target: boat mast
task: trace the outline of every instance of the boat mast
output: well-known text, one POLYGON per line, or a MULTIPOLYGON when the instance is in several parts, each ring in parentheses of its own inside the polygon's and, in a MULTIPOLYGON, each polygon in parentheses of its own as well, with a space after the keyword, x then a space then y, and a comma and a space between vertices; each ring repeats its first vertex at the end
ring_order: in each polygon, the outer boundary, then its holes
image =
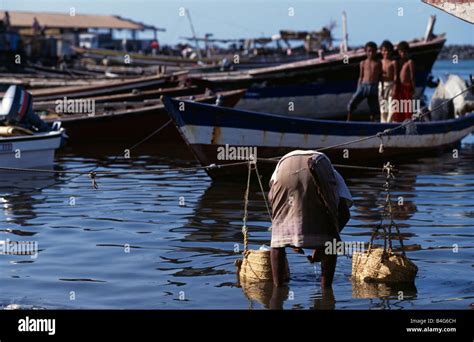
POLYGON ((190 13, 188 9, 186 9, 185 14, 186 12, 186 16, 190 25, 191 30, 192 32, 193 38, 195 42, 195 46, 197 54, 199 61, 202 59, 201 53, 199 47, 197 38, 193 24, 191 18, 190 13))
POLYGON ((346 13, 344 10, 342 13, 342 25, 343 37, 341 53, 346 53, 348 50, 348 41, 347 24, 347 20, 346 13))
POLYGON ((431 15, 429 18, 424 39, 425 41, 426 42, 432 39, 433 35, 433 31, 436 20, 436 15, 431 15))

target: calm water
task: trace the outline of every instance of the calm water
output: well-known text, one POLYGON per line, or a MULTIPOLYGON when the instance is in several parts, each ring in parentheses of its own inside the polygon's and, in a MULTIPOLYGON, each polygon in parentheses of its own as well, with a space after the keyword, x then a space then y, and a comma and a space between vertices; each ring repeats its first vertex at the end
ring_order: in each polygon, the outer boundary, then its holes
MULTIPOLYGON (((261 308, 268 304, 268 292, 264 291, 250 301, 236 283, 234 262, 240 255, 234 251, 236 244, 242 249, 243 182, 211 182, 203 171, 171 172, 160 175, 138 175, 100 176, 98 190, 93 190, 89 179, 84 176, 68 181, 68 176, 20 175, 1 176, 0 183, 0 197, 3 209, 0 213, 0 240, 37 241, 40 252, 36 260, 29 256, 13 255, 0 255, 0 308, 13 303, 28 308, 132 308, 171 309, 224 308, 233 309, 261 308)), ((396 218, 406 239, 405 243, 414 248, 407 254, 419 267, 415 288, 403 289, 404 300, 398 298, 398 288, 353 287, 350 278, 352 260, 344 256, 339 259, 332 293, 321 293, 319 285, 320 269, 309 264, 303 256, 289 253, 292 277, 289 287, 289 298, 281 303, 286 309, 315 308, 360 309, 471 308, 474 301, 473 273, 474 245, 474 135, 463 140, 458 160, 449 153, 417 160, 401 166, 394 195, 405 197, 404 205, 398 209, 396 218), (458 253, 453 253, 453 245, 458 245, 458 253)), ((130 161, 111 163, 118 146, 100 148, 94 147, 62 151, 57 157, 57 165, 64 170, 70 168, 88 170, 96 166, 101 170, 117 171, 165 169, 198 165, 184 148, 174 149, 151 146, 139 148, 130 161)), ((349 241, 368 241, 371 230, 379 221, 383 175, 376 172, 344 174, 355 201, 351 220, 343 232, 343 239, 349 241)), ((250 240, 253 249, 270 242, 269 221, 261 195, 255 183, 252 187, 249 218, 250 240)))

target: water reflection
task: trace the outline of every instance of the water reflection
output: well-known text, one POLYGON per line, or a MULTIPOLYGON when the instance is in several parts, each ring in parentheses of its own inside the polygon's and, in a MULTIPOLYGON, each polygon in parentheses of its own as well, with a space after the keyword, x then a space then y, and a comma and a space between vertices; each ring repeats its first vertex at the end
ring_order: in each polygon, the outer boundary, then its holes
POLYGON ((411 303, 411 301, 417 299, 417 289, 414 283, 400 283, 394 284, 372 283, 360 282, 352 281, 352 297, 360 299, 369 299, 369 308, 374 309, 406 309, 411 303))
MULTIPOLYGON (((351 263, 349 258, 339 257, 333 289, 321 291, 318 279, 304 257, 288 253, 292 277, 288 287, 275 292, 272 285, 254 285, 237 288, 235 260, 241 257, 244 181, 238 180, 211 182, 204 172, 173 172, 157 175, 104 176, 99 178, 99 191, 92 190, 87 176, 67 183, 67 175, 55 176, 36 174, 14 179, 2 177, 0 181, 0 196, 3 200, 0 233, 3 239, 10 234, 33 236, 49 252, 41 254, 41 262, 25 264, 12 257, 2 257, 0 280, 2 284, 0 303, 9 303, 25 293, 31 293, 21 303, 61 307, 78 307, 63 295, 73 286, 82 287, 81 306, 95 308, 248 308, 330 309, 377 308, 468 308, 473 296, 470 275, 473 253, 472 219, 474 215, 472 196, 473 184, 474 146, 472 142, 463 146, 456 160, 450 154, 414 160, 406 164, 396 165, 400 170, 395 181, 393 199, 403 198, 401 205, 395 207, 395 219, 400 226, 406 246, 420 246, 408 252, 409 257, 420 267, 415 288, 401 289, 393 286, 350 283, 351 263), (77 194, 79 201, 76 207, 68 206, 69 198, 77 194), (186 300, 177 300, 179 291, 186 292, 186 300), (124 244, 130 244, 131 253, 123 253, 124 244), (179 196, 185 196, 186 205, 179 206, 179 196), (452 253, 453 244, 459 245, 459 253, 452 253), (87 280, 104 280, 100 283, 87 280)), ((196 165, 195 161, 182 158, 181 150, 161 150, 157 147, 134 150, 129 161, 112 162, 116 146, 105 152, 92 149, 60 155, 56 162, 64 168, 87 170, 96 166, 103 170, 118 171, 180 167, 196 165)), ((351 172, 343 172, 355 201, 351 220, 342 233, 343 240, 368 242, 373 228, 380 222, 380 206, 383 201, 384 174, 376 172, 351 172)), ((253 183, 250 195, 249 218, 250 248, 257 249, 270 241, 270 221, 257 183, 253 183)))
POLYGON ((2 172, 0 175, 0 199, 3 212, 5 219, 8 223, 14 224, 22 226, 27 226, 31 220, 35 219, 37 215, 35 208, 43 203, 44 198, 41 197, 43 190, 57 183, 59 177, 54 174, 43 174, 27 172, 20 172, 16 173, 10 172, 2 172))
POLYGON ((392 298, 390 297, 400 298, 400 300, 412 298, 415 298, 417 293, 417 289, 414 283, 398 283, 394 284, 378 283, 372 283, 364 282, 352 281, 352 297, 355 298, 392 298))
POLYGON ((238 280, 238 283, 241 288, 244 295, 249 302, 249 308, 254 308, 256 302, 264 307, 264 308, 269 309, 278 310, 283 309, 284 302, 288 299, 289 291, 289 286, 276 287, 270 282, 248 282, 240 283, 238 280))
POLYGON ((317 310, 334 310, 336 307, 336 300, 332 286, 331 288, 322 288, 320 292, 316 295, 314 296, 313 305, 311 308, 317 310))
MULTIPOLYGON (((438 196, 437 187, 447 187, 448 192, 458 185, 460 193, 469 188, 469 182, 461 182, 455 185, 450 182, 450 176, 461 176, 469 170, 473 162, 472 144, 465 144, 461 150, 458 159, 454 159, 450 153, 414 160, 409 163, 397 165, 398 171, 392 192, 394 218, 400 229, 404 244, 408 251, 416 251, 433 248, 426 245, 427 237, 433 235, 419 222, 426 222, 429 226, 433 219, 426 211, 430 201, 438 196), (433 193, 420 193, 420 189, 425 192, 426 179, 431 180, 433 193)), ((240 243, 242 239, 241 230, 243 210, 243 200, 244 187, 239 183, 218 181, 211 183, 195 205, 193 214, 184 228, 177 228, 184 234, 182 242, 221 243, 231 242, 240 243)), ((380 217, 385 195, 383 188, 386 176, 380 172, 355 172, 343 170, 343 174, 355 199, 351 221, 343 233, 343 240, 368 241, 373 229, 380 223, 380 217)), ((393 309, 411 306, 418 298, 416 284, 403 284, 399 285, 355 283, 349 288, 352 299, 366 299, 370 308, 380 308, 393 309)), ((258 303, 265 308, 304 307, 304 303, 292 303, 288 298, 289 291, 301 291, 298 279, 293 279, 284 291, 276 293, 272 284, 242 284, 242 295, 254 305, 258 303)), ((256 184, 252 184, 250 195, 249 226, 251 248, 257 248, 262 244, 268 244, 270 239, 269 224, 265 206, 256 184)), ((336 309, 336 292, 332 289, 323 291, 319 290, 311 297, 313 302, 308 306, 315 309, 336 309)), ((351 273, 339 261, 337 272, 351 273)), ((445 204, 451 207, 450 198, 444 198, 445 204)), ((410 254, 410 258, 424 258, 416 254, 410 254)), ((290 268, 301 268, 300 264, 291 264, 290 268)), ((342 285, 335 283, 335 289, 342 285)), ((436 265, 441 259, 436 262, 430 261, 436 265)), ((230 259, 233 254, 227 254, 230 259)), ((315 287, 320 285, 315 281, 315 287)), ((451 223, 445 222, 446 227, 451 223)), ((425 270, 420 272, 434 271, 425 270)))

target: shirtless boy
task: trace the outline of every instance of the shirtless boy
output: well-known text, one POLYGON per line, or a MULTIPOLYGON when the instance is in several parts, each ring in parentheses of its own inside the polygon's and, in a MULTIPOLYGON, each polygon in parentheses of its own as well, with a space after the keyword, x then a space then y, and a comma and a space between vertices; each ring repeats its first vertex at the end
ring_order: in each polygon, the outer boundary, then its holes
POLYGON ((382 42, 381 47, 382 61, 381 59, 382 67, 382 78, 378 88, 379 93, 379 99, 381 119, 381 123, 390 122, 392 113, 391 108, 397 73, 396 70, 396 62, 391 59, 393 52, 393 46, 391 42, 387 40, 382 42))
POLYGON ((397 48, 400 59, 397 68, 399 70, 398 77, 398 81, 396 85, 396 89, 394 98, 399 105, 399 111, 394 113, 392 121, 397 122, 402 122, 407 119, 410 119, 414 108, 406 108, 408 103, 413 103, 413 100, 415 88, 415 76, 413 60, 410 59, 408 54, 409 50, 409 43, 403 41, 398 44, 397 48))
POLYGON ((373 42, 368 42, 365 46, 365 50, 368 57, 360 63, 360 73, 358 83, 358 87, 356 92, 351 99, 348 105, 348 112, 347 119, 349 122, 352 118, 352 114, 359 104, 366 98, 371 111, 371 118, 373 121, 374 115, 379 115, 380 111, 378 97, 378 84, 380 80, 382 72, 382 65, 380 61, 376 60, 377 45, 373 42))

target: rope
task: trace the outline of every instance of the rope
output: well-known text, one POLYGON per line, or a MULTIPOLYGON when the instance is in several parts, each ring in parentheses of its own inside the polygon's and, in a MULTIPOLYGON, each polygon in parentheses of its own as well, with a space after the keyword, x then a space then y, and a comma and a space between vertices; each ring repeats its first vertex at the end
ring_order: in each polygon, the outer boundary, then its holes
POLYGON ((369 254, 373 246, 373 242, 376 238, 380 229, 384 230, 383 231, 384 245, 383 251, 383 255, 386 256, 387 248, 387 242, 388 244, 388 250, 393 250, 392 239, 392 227, 394 227, 399 238, 402 254, 405 255, 405 248, 403 243, 403 239, 399 228, 395 222, 393 217, 393 213, 391 195, 391 184, 393 179, 395 178, 393 174, 394 167, 388 162, 383 166, 383 171, 386 172, 386 181, 384 185, 384 189, 386 192, 384 205, 380 223, 374 230, 371 236, 369 244, 369 254), (388 217, 390 221, 388 225, 384 225, 384 220, 388 217))
MULTIPOLYGON (((332 164, 334 167, 339 168, 345 168, 358 170, 377 171, 383 171, 383 167, 374 167, 360 166, 354 165, 336 164, 332 164)), ((275 163, 279 163, 277 162, 279 161, 273 158, 258 158, 259 161, 275 163)), ((394 172, 398 171, 399 170, 393 168, 394 172)))
MULTIPOLYGON (((371 136, 355 139, 351 141, 341 143, 321 148, 315 150, 318 152, 324 151, 365 141, 375 138, 380 138, 379 154, 384 152, 384 145, 383 136, 387 136, 398 129, 403 128, 418 120, 419 120, 436 110, 440 108, 457 97, 468 91, 474 87, 474 85, 469 86, 469 87, 432 109, 423 113, 418 112, 412 115, 412 118, 395 127, 390 129, 386 129, 371 136)), ((390 217, 390 224, 388 228, 389 244, 390 249, 392 248, 391 231, 392 226, 395 227, 396 231, 399 236, 402 253, 405 254, 404 247, 399 229, 393 219, 393 214, 391 206, 390 189, 390 181, 395 170, 391 164, 389 163, 383 166, 382 171, 387 171, 387 180, 386 184, 388 184, 386 204, 388 202, 388 208, 384 205, 384 213, 382 216, 382 221, 387 210, 388 210, 390 217)), ((340 165, 334 164, 335 167, 380 171, 380 168, 364 167, 360 166, 340 165)), ((282 156, 278 157, 268 158, 260 158, 260 160, 269 162, 276 161, 282 158, 282 156)), ((384 252, 386 249, 386 239, 387 233, 385 225, 381 225, 384 231, 384 252)), ((374 238, 377 233, 379 228, 377 228, 372 235, 368 250, 370 250, 374 238)), ((271 217, 270 211, 264 195, 266 207, 270 217, 271 217)), ((317 184, 318 193, 320 193, 319 187, 317 184)), ((261 183, 260 177, 258 177, 260 185, 261 183)), ((256 171, 257 173, 258 171, 255 165, 256 171)), ((325 206, 327 211, 328 206, 325 206)), ((323 201, 324 203, 324 198, 322 195, 323 201)))
MULTIPOLYGON (((9 171, 36 172, 40 172, 58 174, 75 174, 65 181, 70 181, 82 175, 87 174, 91 180, 93 189, 98 189, 97 178, 97 174, 141 174, 160 173, 178 171, 178 172, 192 170, 219 168, 245 164, 246 162, 233 163, 217 165, 213 164, 207 166, 162 170, 148 170, 136 172, 124 172, 120 173, 109 171, 105 171, 97 172, 98 165, 88 171, 62 170, 29 169, 25 168, 20 168, 0 167, 0 170, 9 171)), ((390 134, 396 130, 407 126, 433 112, 474 87, 474 85, 472 85, 434 108, 424 113, 418 113, 413 114, 412 118, 393 128, 384 130, 373 135, 321 148, 315 151, 323 151, 352 144, 369 140, 378 137, 381 141, 379 152, 383 154, 383 141, 382 137, 390 134)), ((246 225, 248 212, 248 199, 252 164, 254 165, 268 214, 271 217, 269 206, 265 196, 259 173, 256 164, 256 159, 248 163, 249 170, 245 195, 244 222, 242 229, 244 236, 244 250, 247 251, 248 245, 248 230, 246 225)), ((131 150, 142 144, 161 131, 173 121, 170 118, 166 123, 128 149, 131 150)), ((386 202, 390 205, 388 209, 391 219, 390 228, 393 225, 399 235, 403 253, 404 253, 404 248, 401 236, 398 227, 393 220, 393 214, 391 210, 391 201, 386 202)), ((341 167, 365 170, 381 170, 378 168, 344 165, 334 165, 337 167, 341 167)), ((266 161, 274 161, 282 157, 274 157, 270 158, 260 159, 266 161)), ((33 191, 43 190, 58 183, 55 183, 36 190, 33 191)), ((386 177, 388 177, 394 170, 392 166, 386 177)), ((113 159, 112 163, 122 155, 120 154, 113 159)), ((390 199, 389 191, 387 197, 390 199)), ((371 240, 370 246, 371 246, 373 238, 371 240)), ((387 166, 391 166, 388 162, 387 166)), ((384 171, 386 167, 384 164, 384 171)))
POLYGON ((256 162, 255 164, 255 170, 259 184, 263 199, 264 199, 265 204, 268 215, 270 219, 272 219, 271 210, 270 212, 269 204, 265 195, 265 191, 264 191, 261 179, 261 177, 258 171, 257 164, 256 162))
MULTIPOLYGON (((65 181, 70 181, 82 175, 88 175, 91 179, 93 188, 98 190, 97 177, 98 174, 106 175, 135 174, 144 174, 157 173, 190 171, 202 169, 210 169, 238 165, 246 164, 246 162, 238 162, 236 163, 223 164, 219 165, 213 164, 207 166, 203 166, 187 168, 181 168, 162 170, 143 170, 136 172, 132 172, 96 171, 99 166, 96 166, 88 171, 64 170, 54 170, 31 168, 4 167, 0 167, 0 170, 7 171, 35 172, 57 174, 74 174, 74 176, 65 181)), ((171 118, 164 124, 128 149, 131 151, 147 141, 162 130, 172 122, 171 118)), ((117 154, 114 158, 111 163, 115 162, 122 154, 117 154)), ((57 183, 47 186, 48 187, 56 184, 57 183)))
POLYGON ((250 182, 252 167, 251 161, 249 161, 248 164, 248 170, 247 185, 244 196, 244 212, 243 221, 242 232, 244 239, 244 255, 246 255, 248 251, 248 229, 247 225, 248 213, 249 193, 250 187, 250 182))
MULTIPOLYGON (((65 182, 69 182, 83 175, 88 175, 92 182, 93 189, 98 189, 97 179, 97 175, 101 174, 103 175, 107 174, 111 175, 124 174, 132 174, 130 173, 140 174, 161 173, 177 171, 177 172, 202 169, 209 169, 245 164, 246 162, 240 163, 233 163, 222 165, 210 164, 212 165, 198 167, 160 170, 147 170, 136 172, 130 172, 96 171, 99 167, 99 164, 88 171, 70 170, 53 170, 33 168, 0 167, 1 172, 2 171, 31 172, 58 174, 72 174, 73 176, 65 180, 65 182)), ((173 121, 171 119, 147 136, 129 148, 128 150, 134 149, 148 140, 161 131, 173 121)), ((20 193, 27 193, 35 191, 41 191, 56 185, 60 181, 58 181, 41 188, 27 191, 23 191, 20 193)), ((116 161, 121 155, 120 153, 113 158, 112 163, 116 161)))
POLYGON ((152 137, 158 133, 166 127, 171 123, 172 123, 172 120, 170 119, 164 124, 144 138, 128 149, 131 150, 137 147, 148 140, 152 137))
MULTIPOLYGON (((6 167, 0 167, 0 171, 8 171, 31 172, 61 174, 89 175, 93 172, 96 176, 99 175, 115 175, 138 174, 161 174, 169 172, 196 171, 194 170, 207 169, 222 168, 227 167, 247 164, 247 161, 243 161, 241 162, 230 163, 224 164, 212 164, 205 166, 201 166, 182 168, 177 168, 158 170, 148 170, 126 171, 122 172, 110 171, 96 171, 62 170, 52 170, 44 169, 28 168, 6 167)), ((91 170, 93 170, 99 167, 96 167, 91 170)))
MULTIPOLYGON (((424 117, 443 106, 457 97, 465 93, 474 88, 474 85, 472 85, 467 88, 434 108, 423 113, 418 112, 412 115, 412 118, 404 122, 397 126, 377 133, 373 135, 364 137, 341 143, 317 149, 315 151, 319 152, 324 151, 357 143, 366 141, 375 138, 380 138, 381 142, 379 152, 383 154, 383 141, 382 137, 386 136, 399 129, 403 128, 424 117)), ((278 157, 268 158, 269 159, 282 159, 282 155, 278 157)))
MULTIPOLYGON (((341 168, 357 169, 362 170, 379 171, 382 169, 383 171, 383 166, 382 168, 378 167, 369 167, 359 166, 349 165, 333 164, 334 167, 341 168)), ((394 169, 394 171, 397 171, 397 169, 394 169)))
MULTIPOLYGON (((170 120, 146 137, 128 149, 131 150, 137 147, 148 140, 167 126, 171 121, 171 118, 170 120)), ((95 172, 99 167, 99 165, 98 165, 94 167, 88 172, 88 174, 92 181, 92 186, 94 190, 98 190, 98 186, 96 178, 97 173, 95 172)), ((67 179, 66 182, 70 182, 70 181, 75 179, 82 175, 84 173, 77 174, 67 179)), ((40 190, 43 190, 56 184, 58 182, 56 182, 43 188, 40 190)), ((113 158, 112 163, 116 161, 119 157, 121 155, 116 155, 114 159, 113 158)))
MULTIPOLYGON (((160 170, 148 170, 126 171, 122 172, 110 171, 95 171, 96 175, 114 175, 137 174, 161 174, 169 172, 194 171, 195 170, 208 169, 221 168, 242 165, 249 163, 246 161, 222 164, 212 164, 205 166, 200 166, 184 168, 175 168, 160 170)), ((93 171, 82 171, 70 169, 62 170, 56 170, 32 168, 4 167, 0 167, 0 171, 32 172, 37 173, 65 174, 88 175, 93 171)), ((333 164, 334 167, 341 168, 357 169, 364 170, 379 171, 383 169, 379 167, 368 167, 349 165, 333 164)), ((278 161, 272 160, 268 160, 275 163, 278 161)), ((257 168, 255 172, 258 172, 257 168)), ((398 171, 395 168, 394 171, 398 171)))
MULTIPOLYGON (((384 130, 383 132, 379 132, 373 135, 321 148, 315 151, 322 151, 348 145, 355 143, 364 141, 375 138, 381 138, 381 148, 383 144, 382 136, 387 135, 396 130, 404 127, 440 108, 445 104, 457 97, 470 90, 474 85, 471 86, 457 94, 448 100, 445 101, 433 109, 422 114, 418 113, 413 114, 412 118, 393 128, 384 130)), ((11 171, 42 172, 53 173, 72 173, 80 175, 85 174, 89 174, 97 169, 99 165, 88 171, 78 171, 64 170, 60 171, 56 170, 32 169, 0 167, 0 170, 11 171)), ((129 148, 129 150, 134 149, 145 142, 165 128, 168 125, 173 121, 170 119, 156 130, 129 148)), ((342 165, 334 164, 336 167, 379 171, 380 168, 367 167, 350 165, 342 165)), ((241 163, 232 163, 219 165, 213 164, 207 166, 199 167, 204 169, 216 167, 222 167, 225 165, 240 165, 247 162, 241 163)), ((280 157, 262 158, 257 159, 268 162, 277 162, 277 159, 281 159, 281 155, 280 157)), ((116 161, 121 155, 121 153, 114 158, 112 162, 116 161)), ((114 173, 102 171, 101 174, 110 173, 114 173)))

